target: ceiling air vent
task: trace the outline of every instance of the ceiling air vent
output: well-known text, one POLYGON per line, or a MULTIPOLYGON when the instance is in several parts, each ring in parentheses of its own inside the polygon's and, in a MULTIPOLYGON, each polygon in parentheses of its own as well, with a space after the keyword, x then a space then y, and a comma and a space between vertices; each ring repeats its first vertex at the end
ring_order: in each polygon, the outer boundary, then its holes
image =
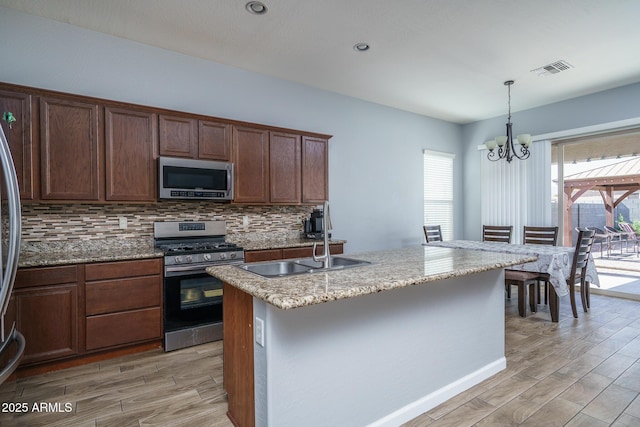
POLYGON ((533 70, 530 70, 540 76, 544 76, 552 74, 556 74, 573 68, 573 66, 565 61, 561 60, 533 70))

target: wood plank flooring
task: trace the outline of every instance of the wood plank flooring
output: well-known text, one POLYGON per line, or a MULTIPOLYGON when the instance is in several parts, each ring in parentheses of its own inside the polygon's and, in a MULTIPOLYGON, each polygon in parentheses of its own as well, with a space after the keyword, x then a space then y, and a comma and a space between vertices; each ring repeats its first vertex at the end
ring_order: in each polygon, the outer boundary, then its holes
MULTIPOLYGON (((522 318, 517 315, 517 298, 515 294, 505 305, 507 369, 500 373, 407 423, 406 427, 435 426, 640 426, 640 302, 592 295, 592 311, 573 320, 567 297, 561 299, 561 319, 556 325, 550 322, 548 309, 541 305, 537 314, 522 318)), ((232 426, 225 414, 227 405, 222 385, 222 341, 167 353, 159 350, 127 356, 18 380, 15 384, 18 402, 70 404, 71 412, 27 412, 16 417, 18 426, 191 426, 232 426)))

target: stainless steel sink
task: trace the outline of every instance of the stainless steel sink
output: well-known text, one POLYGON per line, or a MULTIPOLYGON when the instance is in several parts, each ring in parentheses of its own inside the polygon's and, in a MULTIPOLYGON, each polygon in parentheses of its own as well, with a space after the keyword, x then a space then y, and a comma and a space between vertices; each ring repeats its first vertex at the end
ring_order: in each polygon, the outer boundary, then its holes
MULTIPOLYGON (((347 268, 372 264, 370 262, 356 259, 342 257, 332 256, 331 259, 331 265, 333 266, 328 269, 331 270, 347 268)), ((313 258, 306 258, 297 260, 298 263, 304 265, 312 267, 315 271, 316 269, 320 269, 324 266, 321 261, 314 261, 313 258)))
POLYGON ((293 261, 272 261, 266 262, 248 264, 238 265, 238 267, 256 274, 266 277, 277 277, 303 273, 307 272, 312 268, 308 266, 299 264, 293 261))
POLYGON ((295 275, 338 270, 342 269, 367 265, 371 262, 354 259, 341 257, 331 257, 332 261, 332 267, 326 269, 322 267, 322 262, 317 262, 310 258, 297 259, 280 261, 271 261, 255 263, 237 265, 237 267, 242 269, 267 278, 280 277, 295 275))

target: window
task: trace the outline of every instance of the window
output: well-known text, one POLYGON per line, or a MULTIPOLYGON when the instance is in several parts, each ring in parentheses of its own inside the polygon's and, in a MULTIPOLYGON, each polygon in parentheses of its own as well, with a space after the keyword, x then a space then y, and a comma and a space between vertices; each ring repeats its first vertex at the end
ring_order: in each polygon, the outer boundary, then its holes
POLYGON ((454 154, 424 150, 423 153, 424 175, 424 225, 440 225, 444 241, 453 239, 453 166, 454 154))

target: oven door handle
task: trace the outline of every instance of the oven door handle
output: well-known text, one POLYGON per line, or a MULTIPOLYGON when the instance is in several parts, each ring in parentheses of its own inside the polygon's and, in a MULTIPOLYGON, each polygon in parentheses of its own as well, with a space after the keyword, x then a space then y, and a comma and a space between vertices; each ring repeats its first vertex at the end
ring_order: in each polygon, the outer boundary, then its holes
POLYGON ((223 264, 213 264, 205 266, 195 266, 191 265, 177 266, 165 266, 165 276, 168 277, 179 275, 186 273, 197 274, 202 273, 206 273, 206 268, 213 266, 221 266, 226 265, 241 264, 245 262, 243 260, 234 261, 226 262, 223 264))

